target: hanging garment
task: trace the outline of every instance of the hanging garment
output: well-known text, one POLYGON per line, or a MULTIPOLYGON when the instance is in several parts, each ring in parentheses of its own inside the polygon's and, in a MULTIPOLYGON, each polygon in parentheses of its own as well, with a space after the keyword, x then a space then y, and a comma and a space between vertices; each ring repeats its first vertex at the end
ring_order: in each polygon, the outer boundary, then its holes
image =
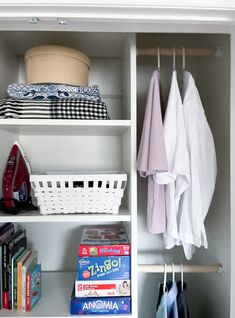
POLYGON ((212 134, 206 118, 199 94, 192 76, 189 72, 185 72, 184 77, 184 89, 183 108, 185 120, 187 143, 189 153, 191 181, 190 185, 183 195, 180 205, 179 236, 183 246, 185 255, 187 259, 191 259, 193 253, 196 247, 205 246, 203 247, 208 248, 207 238, 204 223, 205 218, 208 212, 214 191, 217 171, 216 162, 216 153, 212 134))
POLYGON ((175 244, 179 244, 178 221, 177 219, 180 199, 185 190, 189 187, 190 179, 189 156, 186 141, 186 134, 183 110, 182 102, 177 80, 177 74, 175 69, 172 74, 171 86, 164 121, 164 134, 167 156, 169 172, 158 172, 154 175, 154 179, 158 184, 165 185, 166 207, 166 214, 167 222, 166 229, 164 236, 165 247, 169 249, 175 246, 175 244))
POLYGON ((152 175, 159 171, 168 171, 167 159, 166 154, 164 138, 160 100, 159 83, 159 72, 155 71, 152 76, 150 83, 148 94, 143 127, 137 162, 137 169, 142 177, 148 177, 148 192, 147 217, 148 231, 154 234, 163 233, 166 227, 165 198, 164 186, 154 182, 152 175))
POLYGON ((156 313, 156 318, 167 318, 167 292, 165 292, 162 296, 161 301, 156 313))
POLYGON ((163 282, 159 284, 158 291, 158 298, 156 310, 157 310, 161 302, 162 297, 164 293, 164 284, 163 282))
POLYGON ((178 314, 177 301, 178 290, 177 285, 175 281, 171 281, 173 282, 168 283, 167 304, 167 317, 170 318, 178 318, 178 314))
MULTIPOLYGON (((169 281, 166 283, 167 293, 167 317, 170 318, 178 318, 177 299, 178 290, 177 285, 175 281, 169 281)), ((164 283, 160 283, 158 290, 159 288, 157 307, 157 311, 159 307, 160 306, 162 297, 164 293, 164 283)))
POLYGON ((179 318, 190 318, 188 306, 187 295, 187 286, 185 282, 183 284, 183 289, 182 291, 181 282, 177 282, 178 293, 177 298, 178 317, 179 318))

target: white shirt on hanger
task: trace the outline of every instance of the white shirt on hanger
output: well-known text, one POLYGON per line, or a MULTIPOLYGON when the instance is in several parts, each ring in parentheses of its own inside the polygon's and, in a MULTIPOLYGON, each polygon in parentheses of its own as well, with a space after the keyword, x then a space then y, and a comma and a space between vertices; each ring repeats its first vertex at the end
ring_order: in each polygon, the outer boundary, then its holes
POLYGON ((189 150, 191 183, 187 190, 183 193, 179 210, 179 237, 182 243, 184 250, 187 259, 191 259, 193 253, 196 247, 205 246, 203 247, 208 248, 207 238, 204 223, 205 218, 208 212, 214 191, 217 171, 216 160, 216 155, 213 137, 204 112, 200 97, 193 78, 189 72, 184 72, 184 90, 183 107, 185 122, 187 142, 188 152, 189 150))
POLYGON ((165 141, 169 172, 159 172, 154 175, 154 179, 156 183, 165 185, 166 207, 166 212, 167 222, 166 229, 164 236, 165 247, 168 249, 172 248, 175 244, 180 245, 178 226, 178 212, 180 199, 185 190, 189 187, 190 179, 189 156, 186 141, 186 135, 183 110, 181 97, 177 81, 177 74, 175 70, 172 72, 171 86, 164 121, 164 135, 165 141))

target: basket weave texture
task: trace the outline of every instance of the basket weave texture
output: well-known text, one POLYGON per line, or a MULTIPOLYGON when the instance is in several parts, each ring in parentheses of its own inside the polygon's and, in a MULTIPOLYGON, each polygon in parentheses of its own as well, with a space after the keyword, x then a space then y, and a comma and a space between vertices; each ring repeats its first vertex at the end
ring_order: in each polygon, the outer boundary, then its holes
POLYGON ((89 213, 101 213, 118 214, 121 201, 127 182, 127 174, 122 172, 118 173, 96 174, 57 175, 52 175, 46 174, 44 175, 34 174, 30 176, 30 181, 40 208, 40 213, 44 215, 53 214, 89 213))

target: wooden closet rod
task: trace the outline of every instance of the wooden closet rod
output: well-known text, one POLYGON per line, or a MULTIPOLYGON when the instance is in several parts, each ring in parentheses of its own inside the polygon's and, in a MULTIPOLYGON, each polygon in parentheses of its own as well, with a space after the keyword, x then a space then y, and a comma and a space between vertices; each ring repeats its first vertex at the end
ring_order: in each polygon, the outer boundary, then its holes
MULTIPOLYGON (((208 56, 220 56, 222 52, 222 48, 185 48, 185 55, 188 56, 197 56, 201 57, 208 56)), ((157 53, 158 49, 156 48, 139 48, 137 51, 137 55, 140 56, 157 56, 157 53)), ((173 54, 173 48, 163 48, 159 47, 161 56, 172 56, 173 54)), ((175 48, 175 51, 176 55, 182 55, 183 50, 181 49, 183 48, 175 48)))
MULTIPOLYGON (((183 273, 222 273, 223 269, 222 265, 218 264, 214 265, 183 265, 183 273)), ((139 264, 138 267, 138 271, 144 273, 164 273, 164 264, 149 265, 145 264, 139 264)), ((175 265, 174 263, 174 269, 175 273, 180 273, 181 271, 181 265, 175 265)), ((167 264, 167 273, 172 273, 172 265, 167 264)))

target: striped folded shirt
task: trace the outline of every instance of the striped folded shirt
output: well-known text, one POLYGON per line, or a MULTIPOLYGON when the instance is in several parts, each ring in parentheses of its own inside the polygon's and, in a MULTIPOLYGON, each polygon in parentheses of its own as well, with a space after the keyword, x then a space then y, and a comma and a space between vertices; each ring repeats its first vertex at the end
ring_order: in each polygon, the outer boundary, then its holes
POLYGON ((104 102, 87 101, 76 99, 47 100, 40 101, 30 100, 23 100, 5 99, 0 101, 0 118, 8 118, 31 119, 85 119, 89 120, 94 119, 109 119, 107 108, 104 102))

